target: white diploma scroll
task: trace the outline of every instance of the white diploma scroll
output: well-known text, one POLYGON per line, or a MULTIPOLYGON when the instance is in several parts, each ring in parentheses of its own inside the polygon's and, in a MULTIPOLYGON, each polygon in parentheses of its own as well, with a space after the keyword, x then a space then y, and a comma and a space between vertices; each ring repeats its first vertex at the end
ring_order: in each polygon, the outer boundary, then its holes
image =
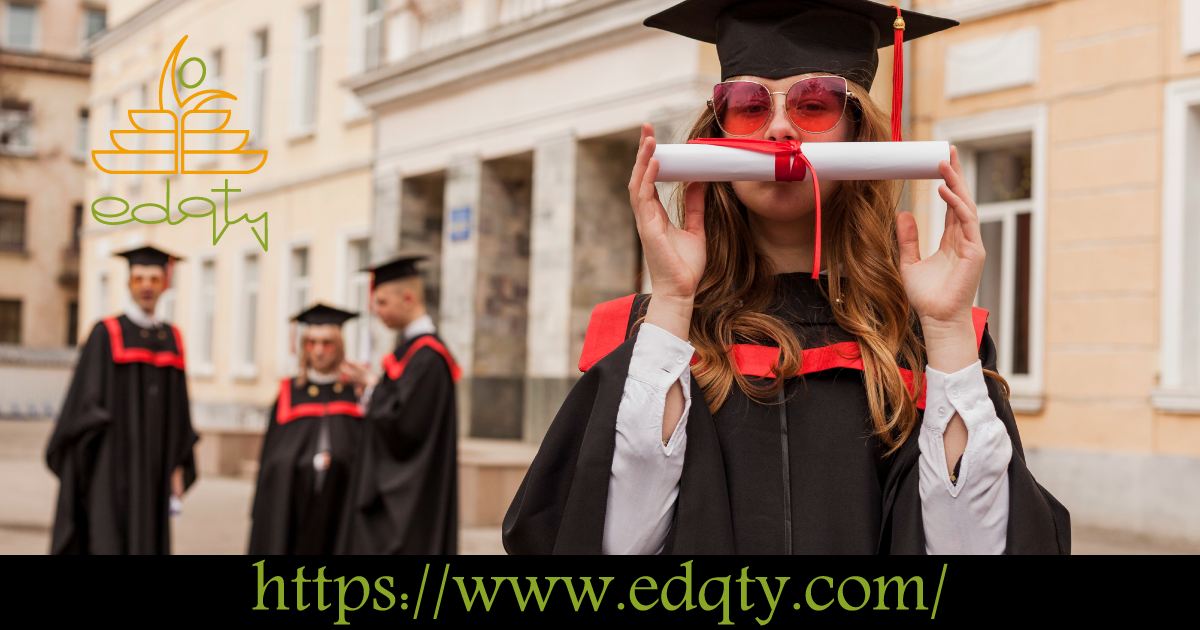
MULTIPOLYGON (((949 143, 943 141, 907 142, 815 142, 802 144, 801 149, 822 181, 857 180, 901 180, 942 179, 937 166, 942 161, 950 161, 949 143)), ((658 158, 660 166, 656 181, 662 182, 741 181, 776 181, 776 155, 737 148, 700 144, 663 144, 656 147, 654 157, 658 158)), ((805 180, 811 180, 811 173, 806 173, 805 180)))

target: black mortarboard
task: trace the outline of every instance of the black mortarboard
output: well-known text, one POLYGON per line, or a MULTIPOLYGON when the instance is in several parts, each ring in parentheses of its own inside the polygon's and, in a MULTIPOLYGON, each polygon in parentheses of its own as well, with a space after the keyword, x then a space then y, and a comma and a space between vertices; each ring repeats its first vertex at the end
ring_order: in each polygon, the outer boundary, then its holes
POLYGON ((127 259, 130 265, 145 265, 160 266, 166 269, 172 260, 176 262, 181 261, 182 258, 150 246, 142 247, 115 254, 127 259))
MULTIPOLYGON (((734 76, 755 76, 774 79, 814 72, 825 72, 846 77, 870 89, 878 64, 878 49, 893 45, 897 8, 868 0, 686 0, 644 20, 645 25, 717 45, 722 81, 734 76)), ((907 41, 944 30, 958 24, 953 20, 926 15, 911 11, 903 11, 903 40, 907 41)))
POLYGON ((349 312, 318 303, 292 318, 295 321, 310 325, 333 325, 340 326, 346 321, 358 316, 358 313, 349 312))
POLYGON ((384 283, 409 277, 420 275, 420 271, 416 267, 416 263, 425 260, 429 256, 423 254, 403 255, 385 263, 364 270, 373 273, 372 288, 384 283))

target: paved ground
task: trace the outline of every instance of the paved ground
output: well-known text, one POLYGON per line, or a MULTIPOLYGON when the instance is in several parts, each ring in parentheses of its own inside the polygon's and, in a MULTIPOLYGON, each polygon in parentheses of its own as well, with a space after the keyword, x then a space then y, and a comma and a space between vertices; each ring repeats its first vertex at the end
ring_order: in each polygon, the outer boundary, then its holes
MULTIPOLYGON (((45 554, 49 546, 49 532, 57 490, 57 480, 45 467, 42 454, 51 426, 49 422, 0 421, 0 500, 0 554, 45 554)), ((242 479, 207 477, 199 480, 185 499, 183 514, 173 522, 174 553, 182 554, 241 554, 245 552, 253 487, 252 482, 242 479)), ((1075 554, 1200 554, 1200 545, 1150 539, 1119 532, 1076 527, 1073 533, 1075 554)), ((465 554, 502 554, 499 528, 466 528, 460 534, 460 551, 465 554)))

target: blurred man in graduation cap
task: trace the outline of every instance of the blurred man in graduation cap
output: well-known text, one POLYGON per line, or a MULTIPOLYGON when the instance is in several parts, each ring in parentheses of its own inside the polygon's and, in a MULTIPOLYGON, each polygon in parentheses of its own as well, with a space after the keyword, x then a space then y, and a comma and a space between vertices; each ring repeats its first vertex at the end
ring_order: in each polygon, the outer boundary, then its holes
POLYGON ((130 262, 129 285, 132 304, 122 315, 101 320, 93 329, 81 351, 69 391, 47 449, 47 465, 61 479, 51 546, 52 554, 170 554, 169 515, 179 512, 181 496, 196 478, 193 449, 198 437, 191 427, 182 336, 178 328, 158 320, 154 314, 159 297, 169 286, 172 267, 178 258, 152 247, 143 247, 118 254, 130 262))
POLYGON ((278 397, 269 414, 268 428, 263 443, 252 517, 249 551, 251 555, 272 554, 324 555, 333 553, 337 530, 355 456, 362 432, 363 412, 353 388, 342 376, 341 365, 344 359, 343 323, 358 315, 319 303, 292 318, 302 326, 298 376, 281 380, 278 397))
POLYGON ((457 442, 455 385, 461 371, 438 337, 424 302, 424 284, 416 265, 425 256, 405 256, 372 268, 372 310, 388 328, 398 332, 397 349, 383 358, 383 376, 377 378, 366 366, 344 363, 345 373, 354 384, 365 389, 367 419, 337 548, 339 554, 455 554, 457 550, 457 442))

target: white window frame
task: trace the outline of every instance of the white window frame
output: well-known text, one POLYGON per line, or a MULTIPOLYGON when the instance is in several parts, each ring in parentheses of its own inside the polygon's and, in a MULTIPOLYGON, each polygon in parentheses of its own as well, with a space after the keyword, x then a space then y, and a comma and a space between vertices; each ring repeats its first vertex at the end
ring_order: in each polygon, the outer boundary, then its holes
MULTIPOLYGON (((346 74, 350 77, 359 75, 370 69, 366 63, 367 49, 367 33, 377 16, 381 38, 386 38, 385 20, 386 7, 382 7, 378 16, 367 13, 367 0, 353 0, 353 4, 350 12, 346 74)), ((364 120, 369 117, 367 109, 351 90, 344 90, 343 123, 350 124, 364 120)), ((387 63, 386 58, 381 57, 377 68, 387 63)), ((386 45, 381 42, 380 52, 381 56, 386 49, 386 45)))
MULTIPOLYGON (((1012 390, 1010 401, 1015 412, 1038 413, 1043 406, 1045 349, 1045 299, 1047 252, 1046 229, 1048 142, 1048 109, 1043 103, 939 121, 934 125, 932 138, 957 143, 985 142, 990 139, 1023 134, 1030 135, 1032 154, 1032 169, 1030 259, 1030 373, 1026 375, 1012 375, 1003 372, 1011 360, 1011 349, 1000 349, 1000 367, 1012 390)), ((935 251, 943 233, 946 207, 937 192, 941 179, 929 182, 929 229, 924 255, 929 256, 935 251)), ((1011 308, 1014 279, 1008 272, 1002 282, 1005 308, 1011 308)), ((1001 318, 1004 330, 998 332, 1002 340, 1012 340, 1013 316, 1001 318)), ((1007 261, 1015 258, 1015 234, 1005 234, 1007 261)))
POLYGON ((0 35, 3 39, 2 46, 11 50, 32 53, 40 53, 42 44, 41 32, 42 20, 41 2, 36 0, 11 0, 5 3, 4 19, 0 31, 0 35), (8 40, 8 30, 11 19, 10 12, 13 4, 24 5, 30 5, 34 7, 33 29, 31 41, 31 48, 27 49, 14 48, 8 40))
POLYGON ((111 286, 109 271, 102 269, 96 273, 94 283, 94 293, 92 297, 92 321, 97 322, 105 318, 109 315, 109 311, 108 304, 109 298, 108 294, 111 286))
POLYGON ((103 32, 108 29, 107 14, 107 8, 103 6, 84 3, 81 8, 79 29, 80 51, 81 56, 88 56, 88 43, 89 39, 88 32, 88 13, 91 11, 100 11, 105 13, 105 28, 99 32, 103 32))
MULTIPOLYGON (((205 57, 206 76, 204 82, 204 89, 223 90, 223 74, 227 61, 223 48, 213 48, 205 57), (219 54, 221 63, 215 62, 219 54)), ((214 151, 222 147, 219 139, 222 134, 210 133, 201 136, 202 143, 197 150, 214 151)), ((204 166, 211 166, 219 163, 219 153, 203 153, 196 156, 196 164, 204 166)), ((208 109, 228 106, 224 99, 216 99, 208 103, 208 109)), ((212 119, 216 114, 207 114, 212 119)))
POLYGON ((198 377, 212 377, 215 373, 218 311, 217 304, 220 294, 220 265, 215 249, 194 255, 192 269, 192 286, 196 289, 190 293, 192 304, 189 331, 189 374, 198 377), (213 292, 211 296, 205 295, 204 268, 210 262, 213 266, 213 292), (208 339, 204 337, 205 319, 205 311, 209 307, 212 312, 213 327, 208 339), (204 357, 205 348, 210 356, 204 357))
POLYGON ((34 157, 36 153, 37 138, 36 119, 34 111, 34 104, 30 101, 28 110, 8 110, 0 109, 0 126, 6 127, 17 124, 23 118, 27 127, 26 134, 27 141, 24 146, 14 145, 10 146, 0 145, 0 155, 7 155, 29 157, 34 157))
MULTIPOLYGON (((352 296, 353 286, 347 281, 351 273, 349 256, 351 252, 350 244, 355 241, 371 239, 369 225, 343 229, 339 235, 337 249, 335 292, 339 307, 352 312, 358 312, 359 316, 355 321, 359 322, 357 339, 344 339, 348 349, 352 343, 356 349, 356 353, 347 352, 347 357, 356 356, 358 361, 371 361, 372 346, 370 336, 371 316, 369 310, 364 310, 363 305, 354 303, 352 296)), ((369 279, 369 274, 364 271, 364 275, 369 279)))
POLYGON ((257 379, 259 372, 258 365, 261 361, 263 308, 262 291, 264 275, 265 259, 262 252, 249 245, 235 250, 234 271, 234 290, 235 302, 233 306, 233 328, 231 336, 231 345, 230 362, 232 374, 235 380, 251 381, 257 379), (254 361, 250 363, 245 362, 243 356, 243 348, 246 344, 246 336, 248 332, 245 328, 245 299, 246 295, 245 276, 246 259, 250 255, 257 256, 258 274, 256 290, 255 353, 254 361))
POLYGON ((1160 387, 1151 392, 1152 403, 1159 411, 1200 414, 1200 387, 1192 388, 1183 383, 1182 362, 1185 331, 1184 312, 1184 297, 1188 290, 1185 284, 1185 220, 1187 212, 1187 173, 1189 113, 1192 108, 1200 106, 1200 78, 1168 83, 1165 88, 1163 185, 1160 338, 1159 360, 1160 387))
POLYGON ((265 146, 266 132, 269 116, 266 109, 270 101, 270 62, 272 50, 274 46, 270 29, 265 26, 252 31, 247 41, 246 67, 246 97, 248 101, 246 128, 249 132, 248 146, 256 147, 265 146), (260 36, 266 36, 266 55, 260 58, 258 54, 260 36))
POLYGON ((1185 58, 1200 53, 1200 0, 1180 0, 1180 37, 1182 54, 1185 58))
POLYGON ((289 100, 290 118, 290 139, 296 139, 312 136, 316 131, 319 111, 322 52, 322 31, 326 17, 321 14, 321 3, 311 3, 300 8, 296 16, 294 34, 294 49, 292 69, 292 96, 289 100), (318 13, 318 28, 316 34, 310 36, 307 32, 309 13, 315 9, 318 13), (308 84, 307 64, 310 56, 315 53, 315 67, 312 76, 312 84, 308 84), (311 120, 304 119, 311 106, 311 120))
MULTIPOLYGON (((313 282, 314 262, 315 258, 311 235, 298 235, 289 239, 281 251, 279 265, 280 273, 278 285, 280 290, 278 297, 277 314, 276 355, 277 373, 280 377, 297 375, 298 366, 297 357, 294 353, 292 343, 298 343, 298 338, 293 337, 291 317, 298 312, 291 302, 292 295, 296 288, 293 276, 294 269, 292 264, 294 252, 299 249, 306 249, 308 253, 308 274, 306 278, 307 301, 310 305, 314 300, 313 282)), ((307 304, 299 306, 302 310, 307 304)))

